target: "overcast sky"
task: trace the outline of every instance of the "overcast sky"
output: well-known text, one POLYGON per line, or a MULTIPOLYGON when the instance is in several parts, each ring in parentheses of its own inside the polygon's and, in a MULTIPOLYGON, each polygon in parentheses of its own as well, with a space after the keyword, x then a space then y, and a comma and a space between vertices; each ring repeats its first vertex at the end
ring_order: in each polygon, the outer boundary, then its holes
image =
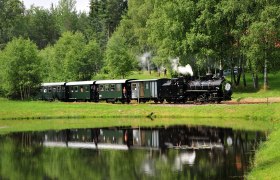
MULTIPOLYGON (((56 6, 57 5, 59 0, 22 0, 26 8, 29 9, 32 4, 34 4, 36 6, 45 7, 43 8, 49 9, 52 3, 56 6)), ((89 10, 89 1, 91 0, 76 0, 76 7, 77 11, 84 11, 88 12, 89 10)))

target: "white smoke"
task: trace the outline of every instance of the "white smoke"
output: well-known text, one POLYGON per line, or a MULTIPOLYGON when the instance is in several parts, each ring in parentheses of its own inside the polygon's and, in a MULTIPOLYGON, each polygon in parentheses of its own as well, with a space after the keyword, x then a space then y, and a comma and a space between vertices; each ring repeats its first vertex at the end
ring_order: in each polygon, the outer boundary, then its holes
POLYGON ((150 62, 151 64, 150 60, 151 58, 151 54, 150 52, 146 52, 137 59, 139 59, 139 63, 143 70, 148 70, 150 67, 150 62))
POLYGON ((188 75, 193 76, 193 72, 191 67, 188 63, 185 67, 183 66, 178 66, 178 70, 177 68, 178 73, 185 75, 188 75))
POLYGON ((173 70, 180 74, 184 75, 188 75, 193 76, 193 72, 192 67, 188 64, 185 66, 179 66, 179 58, 176 58, 171 60, 173 70))

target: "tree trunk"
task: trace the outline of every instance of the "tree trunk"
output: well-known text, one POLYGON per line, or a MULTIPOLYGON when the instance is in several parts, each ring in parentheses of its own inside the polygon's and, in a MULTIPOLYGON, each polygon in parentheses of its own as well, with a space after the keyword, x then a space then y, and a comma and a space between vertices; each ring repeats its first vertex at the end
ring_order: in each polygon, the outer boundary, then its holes
POLYGON ((242 74, 243 80, 243 84, 245 88, 247 86, 246 81, 245 73, 244 68, 242 74))
POLYGON ((258 75, 256 73, 255 78, 255 85, 254 85, 256 89, 259 89, 259 84, 258 75))
POLYGON ((264 90, 266 91, 268 87, 268 83, 267 72, 267 58, 265 58, 264 71, 264 90))
POLYGON ((239 62, 237 74, 236 86, 239 86, 241 77, 243 70, 242 66, 243 68, 243 59, 242 55, 239 59, 239 62))
POLYGON ((252 73, 252 77, 253 85, 254 89, 256 89, 256 81, 254 73, 252 73))

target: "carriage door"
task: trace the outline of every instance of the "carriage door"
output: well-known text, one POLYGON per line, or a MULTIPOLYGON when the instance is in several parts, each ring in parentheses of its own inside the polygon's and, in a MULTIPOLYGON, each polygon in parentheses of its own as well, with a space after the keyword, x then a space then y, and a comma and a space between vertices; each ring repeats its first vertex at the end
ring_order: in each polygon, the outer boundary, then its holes
POLYGON ((144 82, 139 82, 140 88, 139 87, 140 93, 139 92, 140 97, 144 98, 142 97, 144 97, 144 93, 145 87, 144 86, 144 82))
POLYGON ((150 81, 150 85, 151 97, 156 98, 158 97, 157 92, 157 82, 156 81, 152 81, 151 83, 150 81))
POLYGON ((132 99, 137 99, 138 97, 138 87, 137 83, 131 83, 131 89, 132 99))

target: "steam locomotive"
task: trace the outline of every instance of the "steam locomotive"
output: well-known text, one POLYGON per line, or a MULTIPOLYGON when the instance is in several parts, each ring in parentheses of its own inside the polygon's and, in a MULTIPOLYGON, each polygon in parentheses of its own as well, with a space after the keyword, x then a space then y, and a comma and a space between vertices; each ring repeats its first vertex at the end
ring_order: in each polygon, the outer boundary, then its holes
POLYGON ((113 103, 117 102, 126 103, 130 103, 132 99, 140 102, 154 101, 156 103, 162 103, 165 101, 168 103, 187 103, 191 102, 208 103, 215 102, 219 103, 222 101, 231 100, 232 90, 231 84, 223 77, 219 77, 215 78, 211 76, 207 76, 203 78, 196 79, 188 76, 169 79, 168 78, 154 79, 138 80, 132 79, 110 80, 99 80, 71 82, 42 83, 40 92, 39 99, 53 101, 53 100, 68 101, 88 101, 97 102, 104 101, 113 103))
POLYGON ((174 78, 162 85, 162 91, 161 96, 169 103, 174 102, 172 103, 176 103, 197 102, 202 103, 207 102, 207 103, 211 102, 215 102, 219 103, 222 101, 231 100, 232 90, 231 84, 223 78, 213 78, 208 76, 208 77, 200 79, 196 79, 192 80, 191 78, 184 77, 174 78))

